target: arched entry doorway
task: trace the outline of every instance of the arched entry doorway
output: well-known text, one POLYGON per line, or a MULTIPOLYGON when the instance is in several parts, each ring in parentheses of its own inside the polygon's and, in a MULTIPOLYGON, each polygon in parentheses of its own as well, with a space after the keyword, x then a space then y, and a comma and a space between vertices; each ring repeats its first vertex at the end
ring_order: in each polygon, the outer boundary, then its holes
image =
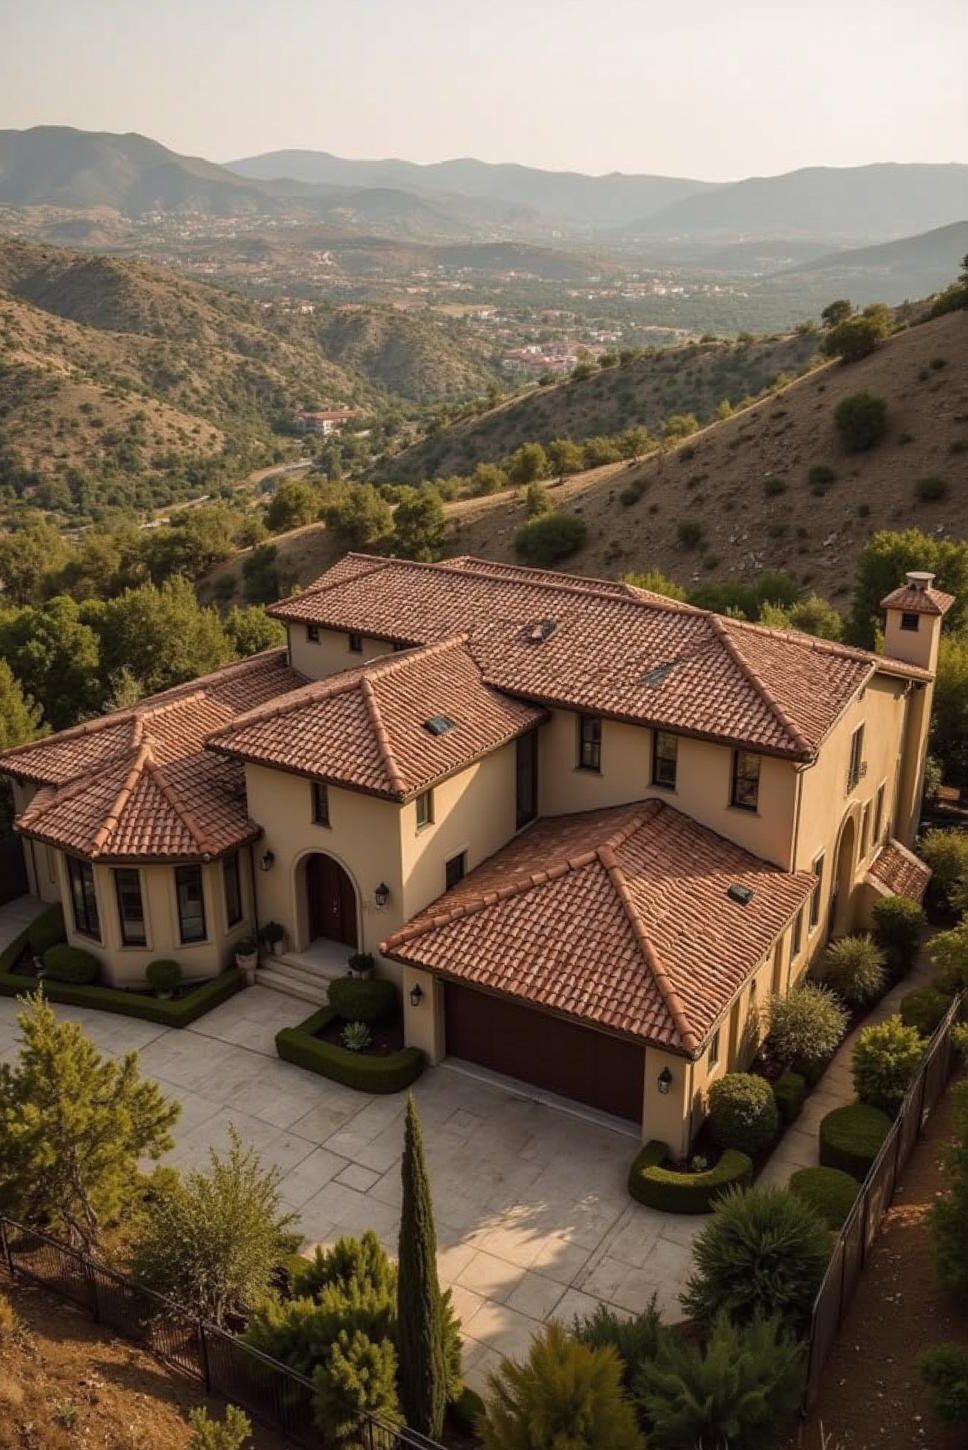
POLYGON ((358 946, 358 919, 356 895, 352 879, 340 863, 331 856, 321 853, 314 853, 307 856, 304 863, 309 943, 322 938, 342 943, 354 949, 358 946))
POLYGON ((852 916, 856 831, 853 815, 846 818, 842 826, 835 859, 829 917, 828 938, 841 936, 849 932, 852 924, 852 916))

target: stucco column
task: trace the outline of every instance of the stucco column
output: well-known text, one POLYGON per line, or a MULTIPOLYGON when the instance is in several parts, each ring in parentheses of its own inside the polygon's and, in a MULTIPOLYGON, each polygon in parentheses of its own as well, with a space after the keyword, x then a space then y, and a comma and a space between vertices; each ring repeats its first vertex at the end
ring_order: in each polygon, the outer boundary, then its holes
POLYGON ((439 1063, 446 1053, 443 984, 432 974, 410 966, 404 966, 401 985, 404 1019, 405 1045, 419 1047, 432 1065, 439 1063), (410 994, 415 994, 419 999, 414 1003, 410 994))

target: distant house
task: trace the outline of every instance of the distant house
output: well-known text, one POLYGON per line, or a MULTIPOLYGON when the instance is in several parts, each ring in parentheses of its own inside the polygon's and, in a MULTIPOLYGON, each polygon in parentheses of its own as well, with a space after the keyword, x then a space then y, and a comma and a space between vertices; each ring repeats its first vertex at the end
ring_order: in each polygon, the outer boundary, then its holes
POLYGON ((340 409, 328 411, 315 411, 299 409, 295 416, 295 422, 298 429, 304 432, 312 432, 322 436, 327 436, 340 433, 347 423, 359 415, 356 409, 340 409))

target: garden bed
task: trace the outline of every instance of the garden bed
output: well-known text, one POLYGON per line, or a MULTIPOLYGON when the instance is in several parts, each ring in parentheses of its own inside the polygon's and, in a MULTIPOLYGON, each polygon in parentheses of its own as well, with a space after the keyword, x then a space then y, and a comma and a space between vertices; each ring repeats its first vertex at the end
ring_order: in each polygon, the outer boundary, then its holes
POLYGON ((352 1051, 342 1045, 340 1039, 345 1024, 334 1007, 324 1007, 295 1027, 281 1030, 276 1037, 276 1049, 280 1058, 358 1090, 375 1094, 387 1094, 403 1090, 418 1078, 426 1064, 423 1051, 414 1047, 391 1047, 392 1035, 398 1030, 402 1044, 402 1026, 396 1021, 372 1024, 373 1046, 361 1051, 352 1051), (383 1040, 382 1050, 373 1047, 383 1040))
MULTIPOLYGON (((388 1022, 370 1023, 368 1029, 371 1035, 371 1043, 360 1053, 355 1051, 354 1056, 361 1056, 386 1058, 403 1050, 405 1045, 402 1016, 388 1022)), ((318 1040, 339 1047, 343 1047, 342 1036, 346 1023, 338 1018, 334 1018, 315 1029, 312 1035, 318 1040)))

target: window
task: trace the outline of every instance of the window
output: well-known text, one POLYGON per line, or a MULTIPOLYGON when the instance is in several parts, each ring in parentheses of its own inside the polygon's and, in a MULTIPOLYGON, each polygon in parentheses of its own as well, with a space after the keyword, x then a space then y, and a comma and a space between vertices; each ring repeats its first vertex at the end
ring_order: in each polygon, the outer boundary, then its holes
POLYGON ((187 865, 176 868, 175 873, 180 939, 183 945, 204 940, 206 935, 202 870, 199 865, 187 865))
POLYGON ((791 944, 791 960, 795 958, 800 952, 802 944, 804 912, 804 909, 801 905, 794 920, 791 944))
POLYGON ((873 842, 875 845, 880 843, 883 823, 883 812, 885 789, 885 784, 881 783, 876 793, 874 811, 873 842))
POLYGON ((93 869, 90 863, 74 857, 68 857, 67 862, 75 925, 77 932, 100 941, 99 917, 93 869))
POLYGON ((306 638, 307 642, 315 643, 319 643, 319 627, 313 623, 306 626, 306 638))
POLYGON ((582 714, 579 718, 579 735, 578 768, 597 772, 601 771, 601 751, 602 723, 600 717, 582 714))
POLYGON ((783 939, 781 938, 775 945, 773 962, 772 985, 771 990, 774 995, 779 994, 781 988, 783 959, 783 939))
POLYGON ((871 807, 871 803, 868 800, 864 805, 862 813, 860 840, 860 858, 865 860, 869 851, 869 838, 871 807))
POLYGON ((146 927, 141 888, 140 872, 136 869, 115 869, 114 874, 122 941, 124 946, 143 946, 147 944, 146 927))
POLYGON ((363 649, 363 637, 361 634, 352 632, 347 635, 348 643, 348 651, 355 653, 362 653, 363 649))
POLYGON ((537 811, 537 789, 538 745, 537 730, 533 730, 519 737, 516 743, 516 828, 520 828, 535 818, 537 811))
POLYGON ((653 739, 653 757, 652 782, 654 786, 674 790, 676 783, 678 737, 673 733, 662 731, 655 731, 653 739))
POLYGON ((460 852, 445 863, 445 889, 449 891, 461 881, 466 873, 466 852, 460 852))
POLYGON ((330 827, 329 801, 328 788, 326 784, 315 780, 312 784, 312 818, 314 823, 326 827, 330 827))
POLYGON ((227 925, 232 926, 242 920, 243 912, 239 853, 236 851, 223 859, 223 876, 225 896, 227 925))
POLYGON ((812 930, 819 923, 824 861, 824 855, 822 854, 815 859, 813 870, 816 877, 816 882, 810 898, 810 904, 809 925, 812 930))
POLYGON ((919 614, 915 612, 902 612, 900 627, 902 631, 913 632, 917 632, 919 628, 919 614))
POLYGON ((859 726, 853 733, 851 741, 847 786, 847 792, 853 791, 862 775, 862 756, 864 737, 864 726, 859 726))
POLYGON ((720 1030, 717 1028, 710 1040, 708 1051, 708 1071, 713 1069, 719 1064, 720 1048, 720 1030))
POLYGON ((419 831, 433 822, 433 794, 431 790, 427 790, 416 796, 416 824, 419 831))
POLYGON ((733 765, 731 803, 733 807, 754 811, 758 808, 758 797, 760 766, 760 757, 752 753, 738 750, 733 753, 733 765))

